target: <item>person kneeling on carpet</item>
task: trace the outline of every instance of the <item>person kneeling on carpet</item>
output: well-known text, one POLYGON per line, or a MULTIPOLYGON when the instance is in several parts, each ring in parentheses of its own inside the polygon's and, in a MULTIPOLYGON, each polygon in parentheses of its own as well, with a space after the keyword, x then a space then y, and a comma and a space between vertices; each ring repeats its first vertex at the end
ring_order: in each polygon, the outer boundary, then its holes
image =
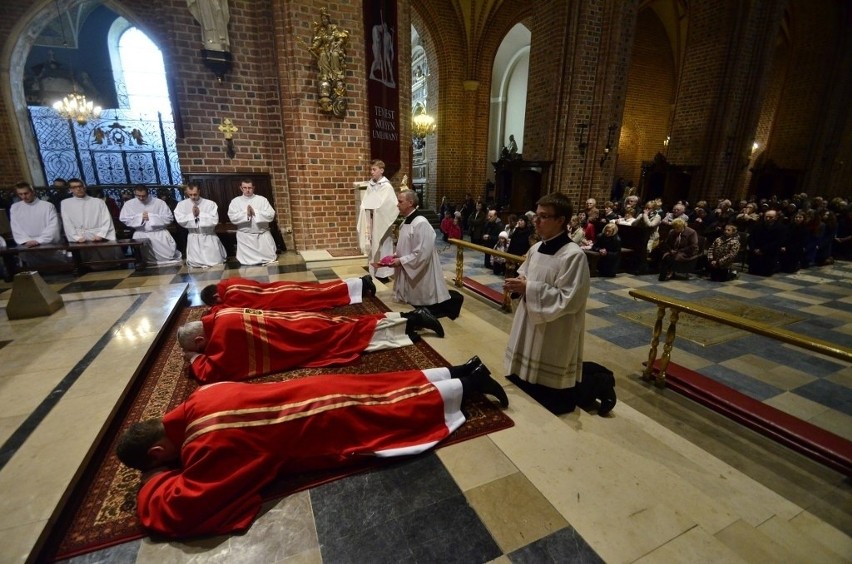
POLYGON ((244 307, 272 311, 316 311, 341 306, 360 303, 367 297, 376 297, 376 288, 369 274, 359 278, 352 278, 327 282, 303 282, 281 281, 265 283, 254 280, 236 277, 225 279, 214 285, 205 286, 200 293, 202 301, 209 306, 244 307))
POLYGON ((190 364, 191 373, 200 382, 240 381, 293 368, 335 366, 353 362, 364 352, 373 352, 392 349, 413 344, 420 337, 415 332, 420 329, 431 329, 443 338, 444 331, 439 321, 426 310, 417 310, 404 314, 393 312, 356 316, 334 315, 316 312, 277 312, 246 308, 215 307, 200 320, 184 324, 177 330, 177 340, 190 364))
POLYGON ((248 529, 261 507, 261 490, 277 478, 292 474, 336 468, 372 457, 380 458, 416 454, 432 448, 465 423, 461 402, 474 392, 495 396, 504 408, 509 405, 504 389, 491 377, 488 369, 475 357, 462 366, 374 374, 351 374, 312 376, 282 382, 255 384, 226 382, 199 388, 182 404, 162 417, 132 424, 119 440, 115 452, 123 464, 143 471, 143 483, 137 497, 137 513, 142 525, 148 530, 173 538, 238 532, 248 529))

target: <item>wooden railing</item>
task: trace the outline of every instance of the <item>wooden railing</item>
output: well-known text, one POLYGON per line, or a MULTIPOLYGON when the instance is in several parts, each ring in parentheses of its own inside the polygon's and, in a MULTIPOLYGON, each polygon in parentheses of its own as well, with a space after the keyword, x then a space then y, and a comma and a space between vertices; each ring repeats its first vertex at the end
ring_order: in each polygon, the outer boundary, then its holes
MULTIPOLYGON (((459 288, 463 286, 464 271, 464 249, 469 249, 476 252, 483 253, 506 259, 506 266, 507 272, 515 272, 520 264, 524 262, 524 257, 499 251, 493 249, 454 238, 450 238, 448 242, 456 246, 457 250, 456 255, 456 275, 454 281, 455 286, 459 288)), ((503 296, 502 307, 505 311, 512 312, 512 303, 510 293, 503 289, 503 296)))
POLYGON ((641 378, 649 381, 653 379, 658 386, 665 386, 666 373, 676 335, 676 327, 680 312, 697 316, 812 351, 847 362, 852 364, 852 348, 796 333, 788 330, 713 309, 699 303, 691 302, 644 290, 635 289, 628 292, 632 297, 656 304, 658 309, 651 342, 647 365, 641 378), (654 370, 666 309, 670 308, 671 312, 661 359, 656 376, 654 370))

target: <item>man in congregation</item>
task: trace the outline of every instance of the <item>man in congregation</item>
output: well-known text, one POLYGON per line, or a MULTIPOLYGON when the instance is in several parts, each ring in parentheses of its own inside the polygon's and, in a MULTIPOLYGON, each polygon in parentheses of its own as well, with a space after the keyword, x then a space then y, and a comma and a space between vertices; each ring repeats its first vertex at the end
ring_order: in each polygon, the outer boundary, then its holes
POLYGON ((772 276, 777 268, 781 248, 786 244, 787 229, 777 221, 777 211, 770 209, 764 213, 763 220, 752 229, 747 242, 748 250, 748 273, 761 276, 772 276))
MULTIPOLYGON (((566 195, 556 192, 538 199, 534 223, 537 235, 542 239, 528 250, 526 261, 518 268, 517 277, 506 279, 504 288, 520 299, 513 321, 505 355, 505 367, 510 379, 556 414, 573 411, 579 400, 578 388, 583 379, 583 350, 586 304, 590 289, 590 272, 585 254, 568 236, 566 226, 572 215, 572 206, 566 195)), ((616 402, 614 390, 609 385, 604 396, 598 413, 604 415, 612 409, 616 402)))
POLYGON ((236 258, 241 265, 263 265, 272 263, 277 260, 277 254, 275 242, 271 234, 269 224, 275 219, 275 211, 265 197, 254 193, 254 188, 252 179, 243 179, 240 185, 242 195, 235 198, 230 202, 228 213, 229 220, 237 227, 237 245, 236 258))
POLYGON ((383 282, 387 282, 393 273, 393 268, 381 264, 382 259, 393 254, 392 227, 398 216, 396 192, 391 184, 384 175, 385 163, 380 160, 373 160, 370 167, 371 177, 360 205, 360 211, 356 225, 359 241, 359 248, 368 256, 368 266, 370 274, 383 282))
POLYGON ((177 265, 181 263, 181 254, 174 239, 166 228, 174 221, 172 213, 165 202, 158 198, 151 197, 146 186, 139 184, 134 187, 134 198, 125 202, 121 209, 119 218, 121 222, 134 230, 133 239, 146 241, 144 252, 149 265, 162 266, 177 265))
MULTIPOLYGON (((499 232, 503 231, 503 226, 502 222, 498 216, 496 210, 492 209, 487 212, 485 227, 483 228, 482 245, 489 248, 493 248, 498 241, 499 232)), ((490 269, 492 268, 491 259, 491 255, 485 252, 484 267, 490 269)))
POLYGON ((476 356, 464 365, 376 374, 320 375, 267 384, 223 383, 199 388, 183 403, 161 418, 134 423, 120 438, 115 453, 126 466, 142 470, 142 485, 137 496, 137 513, 143 527, 171 538, 234 533, 248 529, 260 509, 262 489, 278 478, 297 473, 333 469, 371 457, 383 458, 418 454, 435 446, 466 422, 460 407, 472 392, 495 396, 505 409, 509 398, 476 356))
POLYGON ((174 211, 174 216, 177 223, 188 231, 186 251, 186 266, 205 268, 221 264, 225 261, 227 255, 224 247, 215 230, 219 220, 217 204, 211 200, 201 197, 199 184, 190 183, 184 191, 185 199, 178 203, 174 211))
POLYGON ((251 308, 269 311, 318 311, 344 305, 361 303, 364 298, 375 296, 376 288, 369 275, 358 278, 352 278, 321 283, 315 282, 300 282, 282 281, 265 283, 254 280, 236 277, 225 279, 214 285, 208 285, 201 290, 200 296, 205 305, 215 306, 251 308))
POLYGON ((429 329, 443 335, 443 329, 437 319, 426 310, 417 310, 405 316, 395 312, 357 316, 332 315, 315 312, 276 312, 245 308, 216 307, 199 321, 186 323, 178 329, 177 338, 195 378, 202 383, 225 381, 239 381, 295 368, 334 366, 353 362, 364 352, 373 352, 411 345, 420 336, 415 333, 420 329, 429 329))
POLYGON ((419 211, 419 198, 413 190, 402 190, 397 197, 399 214, 405 218, 400 228, 396 251, 388 265, 395 271, 394 298, 398 301, 409 304, 417 308, 427 308, 435 317, 448 316, 453 320, 459 315, 463 299, 461 294, 451 296, 447 288, 439 256, 435 247, 436 234, 430 223, 419 211))
MULTIPOLYGON (((16 194, 20 200, 11 206, 11 228, 13 237, 17 245, 26 248, 32 248, 44 245, 54 245, 62 243, 58 214, 52 203, 38 199, 30 184, 26 182, 20 182, 15 186, 16 194)), ((53 252, 23 253, 19 256, 25 267, 32 268, 65 262, 65 254, 61 251, 51 251, 53 252)))
POLYGON ((697 232, 688 226, 684 218, 677 218, 672 221, 672 227, 663 245, 663 253, 660 260, 659 274, 658 281, 668 281, 673 277, 676 264, 694 260, 698 255, 699 248, 697 232))
MULTIPOLYGON (((106 204, 102 199, 89 196, 86 192, 86 186, 80 179, 72 178, 67 181, 73 197, 61 200, 61 213, 65 234, 69 243, 96 243, 116 240, 116 236, 112 218, 106 204)), ((82 253, 84 261, 107 261, 119 259, 122 251, 116 247, 100 248, 94 247, 82 253)))

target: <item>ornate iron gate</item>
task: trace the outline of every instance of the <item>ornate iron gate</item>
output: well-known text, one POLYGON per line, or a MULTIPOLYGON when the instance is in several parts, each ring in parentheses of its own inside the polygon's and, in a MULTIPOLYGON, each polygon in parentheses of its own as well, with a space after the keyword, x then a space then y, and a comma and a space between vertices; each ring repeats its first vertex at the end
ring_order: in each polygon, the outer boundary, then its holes
POLYGON ((143 113, 112 109, 103 111, 100 118, 93 120, 82 126, 59 116, 56 111, 49 107, 29 106, 30 121, 39 150, 43 171, 48 184, 55 178, 80 178, 88 185, 109 184, 152 184, 181 185, 182 179, 176 147, 176 135, 172 116, 159 113, 143 113))

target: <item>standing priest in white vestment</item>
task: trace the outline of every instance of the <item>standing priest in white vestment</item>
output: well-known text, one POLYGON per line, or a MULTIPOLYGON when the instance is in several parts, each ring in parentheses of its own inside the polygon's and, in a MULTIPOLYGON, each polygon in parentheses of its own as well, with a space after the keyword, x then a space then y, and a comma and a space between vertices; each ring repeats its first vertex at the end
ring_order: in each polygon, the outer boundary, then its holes
POLYGON ((119 219, 123 223, 134 230, 133 239, 146 241, 144 251, 148 265, 165 266, 181 264, 181 253, 177 249, 176 242, 167 228, 174 220, 172 213, 166 203, 161 199, 151 197, 146 186, 139 184, 134 187, 134 194, 135 198, 127 201, 122 206, 119 219))
MULTIPOLYGON (((15 187, 17 196, 21 200, 13 204, 10 209, 12 235, 18 246, 29 248, 44 245, 53 245, 62 243, 58 214, 54 205, 49 202, 38 199, 32 187, 26 182, 19 182, 15 187)), ((46 251, 35 253, 22 253, 20 257, 25 266, 29 268, 36 268, 40 266, 65 262, 65 254, 61 251, 50 252, 46 251)))
POLYGON ((529 249, 526 261, 519 267, 517 277, 505 280, 505 288, 521 298, 514 316, 505 357, 505 368, 508 374, 518 376, 521 380, 538 386, 559 401, 573 402, 573 389, 582 379, 583 350, 586 303, 590 288, 590 274, 585 253, 567 236, 566 225, 572 214, 571 203, 565 195, 557 192, 539 198, 534 224, 541 241, 529 249))
POLYGON ((384 282, 394 273, 393 268, 385 266, 376 266, 384 257, 393 255, 392 227, 399 214, 396 194, 393 187, 384 175, 385 162, 378 160, 373 160, 371 164, 371 178, 361 203, 356 227, 359 239, 359 248, 368 256, 369 271, 371 275, 384 282))
MULTIPOLYGON (((85 184, 79 179, 73 178, 67 181, 73 197, 62 200, 61 205, 61 215, 66 237, 69 243, 78 243, 112 241, 116 241, 116 236, 112 218, 104 200, 87 196, 85 184)), ((109 261, 121 258, 121 250, 115 247, 105 248, 94 248, 82 252, 83 258, 86 262, 101 260, 109 261)))
POLYGON ((254 194, 253 180, 245 179, 241 183, 240 188, 242 195, 235 198, 231 201, 228 211, 229 220, 237 227, 237 250, 236 259, 243 265, 262 265, 275 262, 277 258, 276 245, 268 227, 275 217, 275 212, 268 200, 262 196, 254 194))
POLYGON ((185 199, 178 203, 174 211, 175 220, 180 225, 188 230, 186 253, 186 266, 205 268, 223 263, 226 258, 226 251, 215 230, 219 220, 217 203, 201 197, 199 184, 190 183, 184 193, 185 199))

